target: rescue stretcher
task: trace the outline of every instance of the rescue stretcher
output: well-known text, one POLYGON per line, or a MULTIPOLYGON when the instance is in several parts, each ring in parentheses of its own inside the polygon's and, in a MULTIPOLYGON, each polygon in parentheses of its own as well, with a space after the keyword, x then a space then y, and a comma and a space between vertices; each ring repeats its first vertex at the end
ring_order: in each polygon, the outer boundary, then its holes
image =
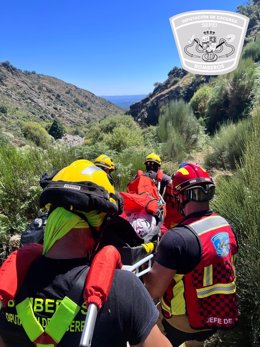
MULTIPOLYGON (((149 272, 152 266, 154 255, 153 253, 148 253, 142 257, 142 251, 141 247, 144 249, 142 245, 137 247, 124 247, 119 251, 121 255, 124 264, 124 259, 127 264, 122 266, 121 270, 129 271, 135 274, 139 279, 144 275, 149 272)), ((89 304, 86 318, 84 327, 81 338, 79 347, 91 347, 92 339, 96 321, 99 309, 94 303, 89 304)))

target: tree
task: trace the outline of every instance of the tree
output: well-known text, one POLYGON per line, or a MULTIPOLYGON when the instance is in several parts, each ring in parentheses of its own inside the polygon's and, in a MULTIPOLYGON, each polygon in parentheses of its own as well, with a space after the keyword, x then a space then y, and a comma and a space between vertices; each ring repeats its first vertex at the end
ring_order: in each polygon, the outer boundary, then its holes
POLYGON ((55 140, 62 138, 65 132, 64 126, 62 124, 59 120, 55 119, 54 120, 48 132, 55 140))

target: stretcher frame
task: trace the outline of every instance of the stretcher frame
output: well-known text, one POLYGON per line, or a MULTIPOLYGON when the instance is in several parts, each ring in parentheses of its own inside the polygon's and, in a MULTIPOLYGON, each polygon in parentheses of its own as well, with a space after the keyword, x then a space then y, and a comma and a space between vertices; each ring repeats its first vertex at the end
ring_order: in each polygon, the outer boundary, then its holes
MULTIPOLYGON (((87 314, 85 322, 83 331, 82 333, 79 347, 91 347, 92 339, 94 331, 96 321, 98 313, 98 309, 96 305, 91 303, 88 307, 87 314)), ((143 258, 132 265, 124 265, 122 266, 122 270, 129 271, 133 273, 139 278, 149 272, 152 266, 152 261, 154 257, 154 254, 149 254, 143 258), (145 264, 147 266, 144 268, 145 264)))

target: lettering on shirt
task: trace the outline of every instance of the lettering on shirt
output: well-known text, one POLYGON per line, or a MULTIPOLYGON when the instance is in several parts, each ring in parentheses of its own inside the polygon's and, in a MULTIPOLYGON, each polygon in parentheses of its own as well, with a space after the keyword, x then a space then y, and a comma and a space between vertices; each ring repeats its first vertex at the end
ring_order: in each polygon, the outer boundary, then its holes
MULTIPOLYGON (((53 315, 59 306, 62 300, 49 299, 37 298, 30 298, 30 299, 34 313, 40 313, 48 315, 53 315)), ((17 314, 15 313, 8 312, 8 308, 14 308, 15 304, 14 300, 9 300, 8 305, 7 312, 5 312, 5 319, 10 323, 16 325, 21 326, 21 322, 17 314)), ((85 319, 81 320, 73 320, 69 327, 68 326, 67 332, 77 333, 82 333, 85 323, 85 319)), ((36 318, 43 328, 45 329, 49 322, 51 318, 46 317, 36 316, 36 318)), ((83 303, 79 312, 85 317, 87 313, 87 307, 85 303, 83 303)))

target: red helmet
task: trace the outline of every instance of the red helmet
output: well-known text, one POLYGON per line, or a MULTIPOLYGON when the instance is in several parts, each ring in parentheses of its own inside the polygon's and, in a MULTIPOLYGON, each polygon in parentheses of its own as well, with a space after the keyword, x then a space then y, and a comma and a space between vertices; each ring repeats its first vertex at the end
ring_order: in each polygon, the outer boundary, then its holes
POLYGON ((181 193, 186 196, 186 200, 190 201, 190 200, 203 202, 204 201, 208 201, 212 199, 214 195, 215 191, 215 185, 212 179, 209 175, 204 169, 197 165, 192 163, 187 163, 177 171, 173 177, 172 182, 173 194, 178 195, 181 193))

